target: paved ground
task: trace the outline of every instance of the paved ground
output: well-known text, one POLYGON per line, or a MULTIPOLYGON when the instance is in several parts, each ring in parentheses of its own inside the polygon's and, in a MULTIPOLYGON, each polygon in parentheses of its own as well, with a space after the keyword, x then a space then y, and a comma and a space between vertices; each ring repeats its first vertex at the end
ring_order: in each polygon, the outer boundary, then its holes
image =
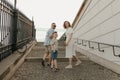
POLYGON ((105 68, 101 66, 90 61, 84 60, 81 65, 77 66, 73 66, 73 69, 67 69, 63 68, 68 64, 65 62, 59 62, 58 65, 60 69, 60 71, 59 72, 55 72, 51 71, 49 67, 45 67, 45 68, 42 67, 40 62, 25 62, 17 71, 11 80, 120 80, 120 75, 117 74, 113 72, 112 71, 105 68))
MULTIPOLYGON (((82 60, 82 64, 78 66, 73 66, 73 67, 73 69, 67 69, 63 68, 67 65, 67 62, 58 62, 58 66, 60 69, 60 71, 59 72, 55 72, 51 71, 49 67, 42 67, 41 63, 39 62, 41 61, 28 61, 24 62, 24 64, 17 70, 15 74, 12 78, 11 80, 120 80, 120 75, 117 74, 108 69, 93 62, 88 60, 82 60)), ((40 45, 35 46, 34 48, 28 56, 29 57, 40 57, 42 56, 44 51, 42 47, 42 45, 38 44, 40 45)), ((60 55, 62 58, 64 55, 64 48, 61 48, 60 52, 61 51, 62 51, 60 55)), ((74 61, 73 65, 75 64, 75 63, 74 61)))

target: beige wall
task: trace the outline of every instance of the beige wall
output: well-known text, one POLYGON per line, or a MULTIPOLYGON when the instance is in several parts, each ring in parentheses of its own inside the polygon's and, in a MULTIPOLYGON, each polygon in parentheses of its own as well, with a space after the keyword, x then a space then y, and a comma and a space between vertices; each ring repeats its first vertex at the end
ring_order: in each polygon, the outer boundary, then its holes
POLYGON ((84 39, 96 41, 103 42, 111 44, 115 44, 116 45, 120 44, 120 38, 118 37, 120 30, 120 7, 119 9, 120 5, 120 0, 92 0, 91 3, 85 13, 82 18, 79 22, 76 29, 75 30, 75 34, 80 34, 76 37, 82 38, 80 39, 84 39))
MULTIPOLYGON (((120 45, 120 0, 89 0, 89 3, 91 3, 86 5, 89 6, 85 8, 87 9, 84 9, 82 14, 80 15, 78 20, 76 22, 74 28, 74 33, 73 38, 77 38, 87 40, 99 42, 104 43, 115 45, 120 45)), ((106 51, 104 52, 100 52, 98 51, 96 43, 91 45, 97 48, 93 50, 89 48, 87 43, 87 46, 85 47, 86 46, 77 45, 78 47, 87 51, 93 54, 103 58, 107 60, 111 61, 115 63, 120 64, 120 59, 119 57, 115 57, 113 54, 112 47, 103 45, 101 47, 106 51), (105 47, 107 48, 104 48, 105 47)), ((116 54, 120 54, 120 48, 115 48, 116 52, 116 54)))

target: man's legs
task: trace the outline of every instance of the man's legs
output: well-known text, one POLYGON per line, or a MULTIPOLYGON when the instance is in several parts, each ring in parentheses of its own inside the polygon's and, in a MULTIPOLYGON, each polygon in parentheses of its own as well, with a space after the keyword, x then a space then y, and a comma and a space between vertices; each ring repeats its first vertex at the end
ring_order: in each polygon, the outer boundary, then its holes
POLYGON ((51 58, 52 60, 51 56, 51 53, 49 51, 48 60, 48 67, 51 63, 51 58))
POLYGON ((48 46, 48 54, 49 52, 48 57, 48 64, 46 65, 50 66, 51 64, 52 57, 51 56, 51 46, 48 46))
POLYGON ((46 58, 49 54, 50 53, 45 53, 43 57, 43 60, 47 59, 46 58))
POLYGON ((49 54, 48 46, 45 46, 45 54, 44 54, 42 62, 41 61, 43 68, 45 65, 45 60, 46 58, 49 54))
POLYGON ((48 55, 48 67, 51 63, 51 50, 50 46, 45 46, 45 52, 46 52, 43 57, 42 64, 44 67, 45 65, 45 60, 48 55))
POLYGON ((45 60, 48 55, 48 53, 45 53, 43 57, 42 64, 42 66, 45 66, 45 60))

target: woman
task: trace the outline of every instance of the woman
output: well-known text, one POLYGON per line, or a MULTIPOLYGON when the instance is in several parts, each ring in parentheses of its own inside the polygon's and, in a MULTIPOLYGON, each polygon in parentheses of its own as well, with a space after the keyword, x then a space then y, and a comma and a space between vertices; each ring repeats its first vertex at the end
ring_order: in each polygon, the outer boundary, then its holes
POLYGON ((65 43, 66 47, 66 58, 69 58, 69 65, 64 68, 72 68, 72 61, 73 55, 75 57, 77 61, 75 65, 79 65, 81 62, 77 56, 76 55, 74 47, 74 40, 72 38, 73 34, 73 30, 71 26, 69 21, 65 21, 63 27, 64 25, 64 27, 66 30, 66 39, 65 43))

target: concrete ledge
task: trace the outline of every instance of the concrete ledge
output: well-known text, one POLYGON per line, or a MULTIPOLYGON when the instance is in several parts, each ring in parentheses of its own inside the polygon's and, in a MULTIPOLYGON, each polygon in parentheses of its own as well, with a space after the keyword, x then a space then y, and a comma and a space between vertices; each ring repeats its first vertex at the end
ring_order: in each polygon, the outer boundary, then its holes
POLYGON ((23 55, 15 52, 15 53, 11 55, 2 61, 0 63, 0 80, 2 80, 6 75, 6 74, 10 72, 11 66, 14 66, 19 60, 23 55))
POLYGON ((15 72, 24 61, 25 58, 31 50, 32 48, 35 44, 34 40, 31 44, 33 45, 25 52, 27 53, 21 54, 20 54, 16 52, 14 53, 10 56, 1 62, 0 65, 1 66, 0 69, 0 80, 8 80, 12 77, 15 72))
POLYGON ((85 50, 79 48, 79 51, 77 52, 81 52, 80 53, 85 55, 92 61, 105 67, 119 74, 120 74, 120 65, 116 64, 118 63, 113 63, 113 62, 105 59, 96 55, 85 50))

